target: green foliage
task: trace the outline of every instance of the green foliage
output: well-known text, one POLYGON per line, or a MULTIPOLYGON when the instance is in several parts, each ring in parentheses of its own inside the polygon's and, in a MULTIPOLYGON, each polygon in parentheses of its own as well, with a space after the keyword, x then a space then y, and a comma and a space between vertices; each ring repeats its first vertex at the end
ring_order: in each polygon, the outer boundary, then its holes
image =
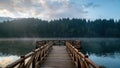
POLYGON ((99 19, 94 21, 89 21, 91 20, 86 21, 86 19, 68 19, 70 18, 55 20, 49 21, 39 20, 41 19, 29 18, 24 18, 26 19, 22 18, 24 19, 18 19, 11 21, 5 21, 2 23, 0 23, 0 37, 120 37, 120 20, 115 22, 113 19, 108 20, 104 19, 103 20, 99 19))

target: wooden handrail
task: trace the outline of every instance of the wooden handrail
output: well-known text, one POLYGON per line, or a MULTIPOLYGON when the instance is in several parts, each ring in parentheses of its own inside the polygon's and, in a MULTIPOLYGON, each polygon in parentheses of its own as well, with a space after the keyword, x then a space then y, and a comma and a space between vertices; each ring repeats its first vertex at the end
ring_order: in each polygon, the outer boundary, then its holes
POLYGON ((52 47, 53 42, 51 41, 50 41, 44 45, 40 47, 39 47, 33 51, 29 53, 24 56, 21 56, 21 58, 10 64, 5 67, 8 68, 17 68, 15 67, 20 68, 30 68, 31 65, 32 67, 33 68, 37 68, 37 67, 42 61, 46 56, 52 47))
POLYGON ((88 58, 89 57, 85 55, 77 50, 71 43, 67 42, 66 43, 66 48, 70 55, 76 66, 76 68, 99 68, 99 66, 93 62, 93 61, 88 58))
POLYGON ((74 46, 76 45, 70 41, 71 42, 66 41, 66 43, 64 40, 64 42, 62 41, 39 41, 41 42, 37 41, 37 45, 35 50, 31 52, 29 52, 29 53, 25 55, 20 57, 21 58, 12 63, 6 66, 6 68, 31 68, 29 67, 34 68, 39 68, 37 67, 41 65, 40 64, 44 61, 43 60, 47 55, 48 53, 51 49, 53 44, 58 42, 63 44, 65 42, 66 47, 67 50, 69 55, 70 55, 76 66, 76 68, 101 68, 91 60, 88 58, 89 57, 85 55, 76 48, 74 46))

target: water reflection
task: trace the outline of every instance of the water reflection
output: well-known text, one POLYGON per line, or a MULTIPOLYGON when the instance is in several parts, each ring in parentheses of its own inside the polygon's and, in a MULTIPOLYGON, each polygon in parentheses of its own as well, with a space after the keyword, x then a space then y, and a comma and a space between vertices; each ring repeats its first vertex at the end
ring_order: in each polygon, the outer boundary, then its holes
POLYGON ((8 41, 4 40, 0 40, 0 67, 4 68, 5 66, 13 62, 18 59, 20 55, 24 55, 31 51, 35 48, 35 41, 34 40, 30 41, 32 40, 27 41, 29 40, 24 41, 26 40, 8 40, 10 41, 6 40, 8 41))
POLYGON ((106 56, 109 54, 114 55, 114 53, 120 53, 120 39, 118 40, 119 39, 115 40, 109 40, 105 39, 107 40, 97 40, 93 41, 95 40, 87 41, 82 41, 82 44, 81 44, 83 48, 82 51, 83 52, 86 54, 86 53, 90 54, 94 54, 93 53, 99 56, 105 55, 103 56, 107 55, 106 56))
POLYGON ((81 44, 83 48, 82 51, 84 54, 88 54, 90 59, 91 59, 96 63, 99 65, 106 66, 108 68, 119 68, 120 66, 120 40, 119 39, 115 40, 117 39, 109 40, 105 39, 107 40, 96 40, 82 41, 82 44, 81 44))
POLYGON ((9 56, 0 56, 0 67, 4 68, 5 66, 13 62, 19 58, 17 55, 13 55, 9 56))
POLYGON ((19 40, 15 41, 16 40, 12 41, 13 40, 9 41, 0 41, 0 52, 4 55, 24 55, 29 52, 35 48, 35 41, 17 41, 19 40))
POLYGON ((105 66, 107 68, 120 68, 120 53, 116 54, 107 56, 98 56, 94 54, 90 54, 89 58, 95 62, 99 65, 105 66))
MULTIPOLYGON (((90 58, 96 63, 100 65, 103 65, 107 67, 108 68, 119 68, 120 66, 120 39, 116 38, 118 39, 112 38, 101 38, 103 39, 99 38, 72 38, 72 40, 81 40, 82 44, 81 43, 82 47, 82 51, 84 54, 88 54, 89 55, 89 59, 90 58)), ((27 39, 21 40, 23 39, 18 40, 14 39, 12 40, 6 39, 8 40, 3 39, 5 40, 0 40, 0 66, 4 66, 2 67, 6 66, 4 64, 8 65, 7 64, 8 60, 9 62, 13 62, 14 60, 18 59, 18 56, 23 55, 24 55, 29 52, 35 48, 35 39, 36 41, 35 37, 33 41, 33 39, 29 40, 31 39, 25 40, 27 39)), ((65 40, 71 40, 71 38, 67 38, 69 39, 62 39, 65 40)), ((43 39, 46 40, 48 39, 43 39)), ((54 39, 55 41, 55 38, 54 39)))

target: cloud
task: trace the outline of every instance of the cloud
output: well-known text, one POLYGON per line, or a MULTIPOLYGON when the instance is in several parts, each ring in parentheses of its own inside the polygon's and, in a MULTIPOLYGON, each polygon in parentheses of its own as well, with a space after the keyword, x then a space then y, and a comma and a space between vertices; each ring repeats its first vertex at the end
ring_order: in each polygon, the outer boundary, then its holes
MULTIPOLYGON (((36 17, 43 19, 49 20, 59 18, 67 18, 65 17, 74 18, 72 17, 77 18, 85 18, 85 17, 88 12, 89 11, 84 10, 87 8, 91 6, 94 6, 95 8, 96 5, 92 3, 85 4, 84 7, 84 9, 81 4, 72 3, 72 0, 0 0, 0 15, 3 16, 8 16, 17 18, 36 17)), ((79 0, 80 3, 81 0, 79 0)))
POLYGON ((84 4, 84 7, 88 8, 92 7, 93 8, 99 7, 100 5, 92 3, 94 2, 89 2, 91 3, 84 4))
POLYGON ((3 10, 0 10, 0 16, 4 16, 2 17, 6 16, 9 17, 10 16, 14 17, 14 14, 9 11, 5 9, 1 9, 3 10))

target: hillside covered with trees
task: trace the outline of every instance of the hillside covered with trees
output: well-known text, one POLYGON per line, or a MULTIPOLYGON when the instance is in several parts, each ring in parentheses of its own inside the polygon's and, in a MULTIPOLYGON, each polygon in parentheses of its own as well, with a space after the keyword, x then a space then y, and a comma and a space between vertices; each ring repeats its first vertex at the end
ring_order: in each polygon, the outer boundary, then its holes
POLYGON ((67 18, 56 20, 46 21, 38 19, 32 18, 24 18, 22 19, 18 19, 11 21, 5 21, 0 23, 0 36, 1 38, 12 37, 120 37, 120 19, 119 21, 115 21, 112 19, 108 20, 104 19, 103 20, 99 19, 92 21, 84 19, 71 19, 67 18))

